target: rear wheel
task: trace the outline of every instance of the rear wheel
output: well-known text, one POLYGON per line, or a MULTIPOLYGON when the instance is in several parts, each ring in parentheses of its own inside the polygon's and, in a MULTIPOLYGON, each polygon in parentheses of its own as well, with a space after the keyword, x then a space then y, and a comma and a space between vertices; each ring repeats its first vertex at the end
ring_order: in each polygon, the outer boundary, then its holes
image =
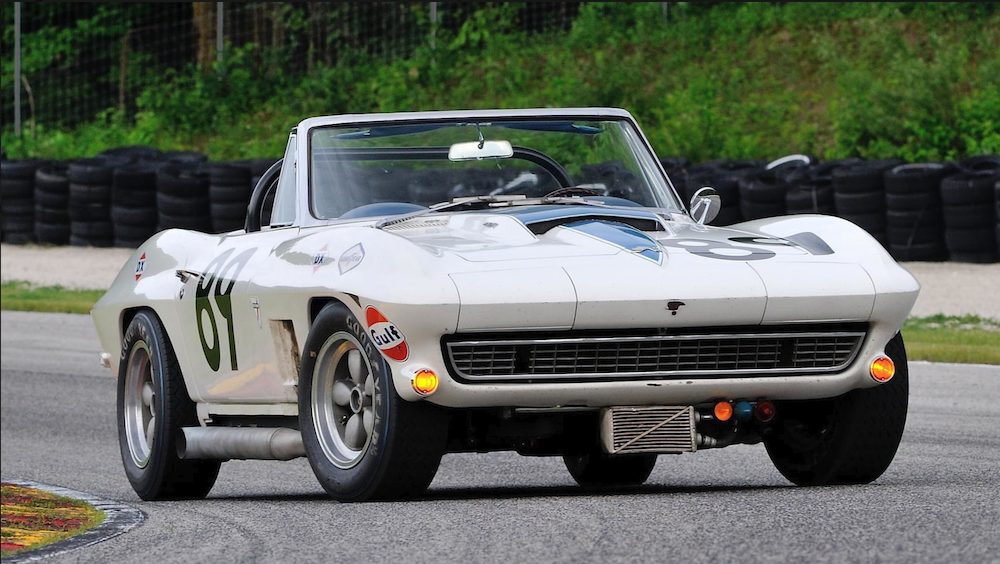
POLYGON ((300 369, 299 404, 300 426, 308 459, 318 480, 331 497, 340 501, 362 501, 372 499, 399 499, 419 495, 430 485, 445 449, 447 425, 443 409, 425 402, 406 402, 395 392, 389 367, 355 316, 341 303, 332 303, 323 308, 316 319, 306 341, 306 353, 300 369))
POLYGON ((775 422, 775 433, 765 439, 765 446, 772 461, 781 474, 797 485, 817 485, 869 483, 883 474, 894 457, 901 439, 906 418, 908 397, 908 374, 906 354, 902 336, 898 333, 886 346, 886 353, 894 362, 896 369, 895 376, 887 383, 871 388, 855 390, 834 399, 816 401, 782 402, 776 407, 781 419, 775 422))
POLYGON ((186 499, 204 498, 214 485, 222 462, 206 460, 181 460, 177 453, 177 438, 183 427, 199 425, 194 404, 188 395, 173 349, 159 320, 152 311, 141 311, 133 318, 125 333, 117 386, 117 409, 120 448, 125 471, 134 490, 143 500, 186 499))
POLYGON ((657 455, 635 455, 613 456, 595 450, 588 452, 563 454, 564 462, 570 474, 579 485, 590 488, 636 486, 643 484, 649 477, 657 459, 657 455))

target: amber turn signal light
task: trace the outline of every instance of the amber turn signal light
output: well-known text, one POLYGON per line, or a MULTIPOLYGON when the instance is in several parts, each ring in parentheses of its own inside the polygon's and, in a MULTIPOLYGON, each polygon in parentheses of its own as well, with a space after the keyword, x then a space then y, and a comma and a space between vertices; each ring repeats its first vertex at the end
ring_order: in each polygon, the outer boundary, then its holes
POLYGON ((428 369, 423 369, 416 372, 411 381, 413 389, 419 394, 425 396, 429 395, 435 392, 439 384, 439 378, 436 373, 428 369))
POLYGON ((874 360, 870 367, 870 374, 875 381, 882 383, 887 382, 892 379, 895 373, 895 367, 893 362, 889 357, 881 356, 874 360))
POLYGON ((733 406, 727 401, 721 401, 716 403, 714 407, 713 412, 717 420, 725 422, 731 418, 733 414, 733 406))

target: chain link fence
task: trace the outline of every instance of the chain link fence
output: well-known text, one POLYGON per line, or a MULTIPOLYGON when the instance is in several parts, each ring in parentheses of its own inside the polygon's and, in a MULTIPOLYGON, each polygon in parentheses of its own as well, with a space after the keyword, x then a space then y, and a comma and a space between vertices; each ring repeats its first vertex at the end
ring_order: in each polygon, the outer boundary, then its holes
POLYGON ((130 119, 135 116, 138 95, 175 75, 220 62, 228 49, 241 54, 236 63, 293 75, 308 73, 316 68, 364 60, 387 60, 406 57, 444 31, 457 32, 477 10, 504 10, 515 14, 514 25, 529 33, 568 31, 581 3, 567 2, 497 3, 481 4, 454 2, 405 3, 382 2, 306 3, 262 2, 107 3, 7 2, 2 4, 2 106, 0 128, 19 133, 22 126, 73 127, 107 112, 120 112, 130 119))

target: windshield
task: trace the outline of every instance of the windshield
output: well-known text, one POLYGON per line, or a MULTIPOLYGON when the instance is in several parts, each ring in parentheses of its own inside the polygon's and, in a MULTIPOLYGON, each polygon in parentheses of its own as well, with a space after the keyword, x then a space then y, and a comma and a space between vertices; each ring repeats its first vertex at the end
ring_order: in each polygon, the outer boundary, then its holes
POLYGON ((528 198, 543 197, 565 188, 581 188, 559 194, 577 195, 609 205, 646 206, 673 212, 681 210, 654 159, 629 121, 617 119, 587 121, 548 119, 536 121, 441 122, 374 125, 370 127, 320 127, 310 130, 310 207, 318 219, 336 219, 363 206, 381 204, 388 214, 415 210, 457 198, 516 195, 528 198), (407 206, 389 206, 387 201, 407 206))

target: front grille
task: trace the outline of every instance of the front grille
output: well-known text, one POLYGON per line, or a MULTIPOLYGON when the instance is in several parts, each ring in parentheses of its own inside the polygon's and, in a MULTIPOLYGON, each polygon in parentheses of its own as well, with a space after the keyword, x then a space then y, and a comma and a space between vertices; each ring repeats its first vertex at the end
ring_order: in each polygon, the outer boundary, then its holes
POLYGON ((581 379, 637 377, 669 378, 674 377, 726 377, 730 375, 757 375, 797 373, 835 372, 847 366, 855 356, 865 335, 865 329, 856 327, 819 330, 780 330, 764 332, 758 327, 750 331, 737 331, 688 334, 625 334, 605 335, 590 333, 570 337, 555 335, 513 339, 501 336, 473 339, 469 336, 455 336, 443 342, 453 375, 465 381, 581 379))

